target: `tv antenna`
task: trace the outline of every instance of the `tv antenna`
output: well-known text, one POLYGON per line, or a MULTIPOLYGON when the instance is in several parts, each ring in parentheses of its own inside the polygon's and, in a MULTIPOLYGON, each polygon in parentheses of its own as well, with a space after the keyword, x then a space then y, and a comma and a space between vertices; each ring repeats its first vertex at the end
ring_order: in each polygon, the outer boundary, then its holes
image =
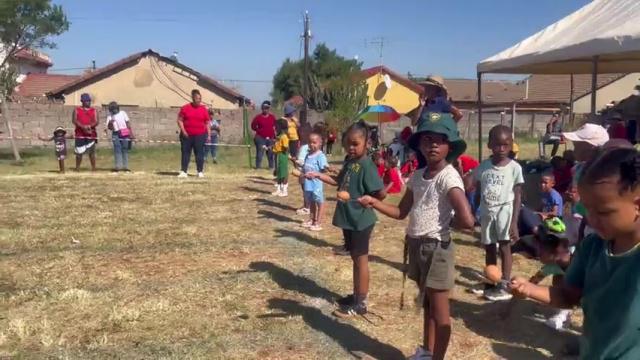
POLYGON ((385 38, 381 36, 382 37, 377 37, 367 40, 366 38, 364 42, 365 44, 365 48, 369 46, 374 46, 378 48, 380 64, 381 66, 383 63, 383 54, 384 50, 385 38))

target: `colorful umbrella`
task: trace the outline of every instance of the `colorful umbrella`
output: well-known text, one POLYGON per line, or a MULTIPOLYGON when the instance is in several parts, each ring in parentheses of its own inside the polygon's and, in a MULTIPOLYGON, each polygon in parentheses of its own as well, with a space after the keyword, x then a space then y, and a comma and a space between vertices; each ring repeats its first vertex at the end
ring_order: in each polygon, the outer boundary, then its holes
POLYGON ((396 110, 389 106, 383 105, 372 105, 366 107, 355 116, 357 120, 363 119, 365 121, 370 123, 377 124, 397 121, 401 116, 396 110))

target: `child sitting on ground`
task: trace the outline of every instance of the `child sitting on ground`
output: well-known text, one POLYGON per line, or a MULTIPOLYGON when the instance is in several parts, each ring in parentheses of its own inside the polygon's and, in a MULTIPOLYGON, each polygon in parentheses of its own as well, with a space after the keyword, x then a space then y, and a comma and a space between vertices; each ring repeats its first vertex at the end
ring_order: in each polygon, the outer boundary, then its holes
MULTIPOLYGON (((540 253, 540 261, 543 265, 541 269, 533 276, 528 280, 534 284, 538 284, 548 276, 553 276, 552 283, 555 287, 559 285, 563 282, 564 275, 571 261, 571 248, 565 224, 559 218, 555 217, 544 221, 536 238, 536 244, 540 253)), ((545 324, 553 329, 560 330, 564 328, 564 324, 568 321, 572 310, 566 309, 557 309, 557 311, 545 321, 545 324)))
MULTIPOLYGON (((310 205, 310 220, 303 222, 302 226, 312 231, 318 231, 322 230, 321 223, 323 218, 324 204, 323 183, 317 178, 310 179, 305 177, 303 186, 305 203, 310 205)), ((326 171, 328 167, 328 162, 326 157, 322 150, 322 138, 320 133, 313 132, 309 135, 308 144, 308 153, 304 159, 303 174, 314 173, 322 173, 326 171)))
POLYGON ((404 165, 401 168, 401 173, 404 184, 405 183, 412 177, 414 172, 418 169, 418 162, 415 151, 409 151, 408 154, 408 158, 404 165))
POLYGON ((444 359, 450 338, 451 330, 449 307, 449 295, 455 283, 455 247, 451 237, 451 226, 463 229, 471 229, 475 223, 465 196, 463 183, 460 175, 452 165, 466 148, 466 144, 459 136, 456 124, 450 114, 428 114, 433 120, 421 124, 409 141, 409 146, 416 152, 420 162, 420 169, 416 171, 408 183, 406 191, 398 206, 382 202, 369 196, 361 197, 359 201, 364 207, 372 207, 391 218, 400 219, 409 218, 405 242, 405 266, 408 255, 408 276, 417 283, 420 293, 420 303, 424 309, 424 323, 423 344, 410 359, 444 359))
POLYGON ((377 151, 371 154, 371 158, 377 169, 378 176, 382 179, 384 175, 385 171, 385 160, 381 153, 377 151))
POLYGON ((334 316, 343 317, 368 314, 367 297, 369 290, 369 273, 368 258, 370 238, 377 220, 375 213, 372 209, 361 206, 356 200, 368 194, 381 200, 385 197, 384 186, 381 179, 377 174, 375 165, 367 154, 367 145, 370 137, 369 128, 364 122, 360 121, 351 125, 342 136, 344 147, 348 155, 343 167, 337 177, 315 172, 310 172, 305 175, 307 179, 317 178, 330 185, 337 186, 339 191, 348 192, 350 199, 337 202, 333 220, 333 225, 342 229, 344 237, 346 248, 350 253, 353 263, 353 294, 338 299, 339 309, 334 312, 334 316))
POLYGON ((384 172, 382 177, 385 188, 386 193, 391 194, 396 194, 402 192, 403 184, 400 173, 397 167, 398 163, 398 158, 395 156, 389 156, 385 162, 385 167, 384 172))
POLYGON ((640 359, 640 342, 637 337, 640 320, 640 206, 640 166, 640 154, 634 149, 617 149, 602 153, 591 163, 585 167, 579 181, 579 190, 582 202, 587 210, 590 224, 597 232, 586 237, 578 246, 561 284, 549 287, 536 285, 521 277, 514 277, 510 285, 514 295, 531 299, 560 308, 570 308, 580 305, 584 311, 583 333, 580 345, 580 358, 585 359, 612 359, 631 360, 640 359))
POLYGON ((280 119, 276 121, 276 133, 277 133, 275 142, 273 146, 273 152, 276 159, 275 175, 277 183, 277 190, 271 194, 277 196, 284 197, 288 196, 288 170, 289 152, 288 154, 289 140, 287 135, 288 129, 288 122, 284 119, 280 119))
MULTIPOLYGON (((497 265, 497 247, 499 247, 502 266, 503 279, 508 280, 510 276, 512 264, 511 241, 518 240, 518 217, 521 204, 521 188, 524 181, 521 167, 516 161, 509 158, 513 141, 511 128, 503 125, 497 125, 490 130, 488 146, 492 151, 492 156, 481 163, 474 173, 474 178, 476 182, 476 203, 480 207, 481 241, 485 248, 485 265, 497 265)), ((512 296, 501 282, 498 286, 485 285, 484 297, 490 301, 507 300, 512 296)))
POLYGON ((48 138, 43 138, 42 136, 38 135, 39 140, 44 141, 53 141, 55 148, 55 154, 59 164, 59 173, 65 173, 65 160, 67 153, 67 149, 66 140, 75 138, 71 135, 67 136, 64 128, 59 126, 55 128, 52 136, 48 138))

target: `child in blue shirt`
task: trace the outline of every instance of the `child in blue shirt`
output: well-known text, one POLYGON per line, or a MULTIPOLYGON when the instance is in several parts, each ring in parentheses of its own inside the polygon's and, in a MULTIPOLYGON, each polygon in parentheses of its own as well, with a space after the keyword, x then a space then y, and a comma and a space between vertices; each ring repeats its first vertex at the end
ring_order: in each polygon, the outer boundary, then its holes
MULTIPOLYGON (((302 226, 308 228, 312 231, 322 231, 321 225, 324 211, 324 203, 323 184, 321 180, 317 178, 308 178, 304 177, 303 190, 304 190, 305 204, 310 205, 310 217, 308 221, 303 222, 302 226)), ((314 173, 320 173, 325 172, 328 167, 328 162, 326 157, 322 150, 323 141, 320 133, 313 132, 309 135, 308 146, 308 152, 304 158, 303 169, 303 174, 314 173)))
POLYGON ((510 287, 514 295, 531 299, 560 308, 570 308, 580 305, 584 313, 583 333, 580 346, 580 359, 640 359, 640 342, 637 337, 640 326, 640 199, 640 155, 636 149, 615 149, 603 153, 584 168, 578 187, 582 203, 587 211, 590 225, 597 232, 588 236, 579 244, 568 268, 562 283, 551 287, 535 285, 523 277, 516 277, 511 280, 510 287))

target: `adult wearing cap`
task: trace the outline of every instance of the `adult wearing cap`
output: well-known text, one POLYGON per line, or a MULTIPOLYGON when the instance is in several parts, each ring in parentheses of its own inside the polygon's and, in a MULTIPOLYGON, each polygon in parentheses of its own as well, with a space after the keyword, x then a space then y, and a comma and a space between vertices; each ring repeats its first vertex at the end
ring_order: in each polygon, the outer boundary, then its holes
POLYGON ((300 141, 299 130, 300 124, 298 120, 295 116, 296 108, 290 104, 286 104, 284 108, 284 118, 287 122, 288 126, 287 134, 289 139, 289 152, 292 157, 297 157, 300 141))
POLYGON ((111 136, 112 140, 114 156, 114 162, 115 166, 113 171, 116 172, 122 171, 129 172, 128 161, 128 153, 131 146, 131 142, 133 138, 133 133, 130 126, 129 118, 126 112, 120 109, 116 101, 112 101, 108 106, 108 114, 106 119, 107 129, 112 132, 111 136))
POLYGON ((96 128, 98 124, 96 110, 91 107, 91 98, 89 94, 83 93, 80 98, 82 106, 76 108, 72 113, 72 122, 75 127, 75 142, 76 164, 75 170, 79 171, 82 162, 83 154, 88 153, 91 165, 91 170, 96 171, 95 145, 97 142, 97 133, 96 128))
POLYGON ((181 171, 177 177, 186 178, 192 151, 196 159, 197 176, 203 178, 205 143, 211 136, 211 130, 209 126, 210 116, 207 107, 202 104, 202 98, 199 90, 193 89, 191 93, 192 101, 181 108, 178 117, 177 121, 180 131, 181 153, 181 171))
POLYGON ((256 164, 255 162, 256 169, 260 169, 261 167, 263 155, 266 153, 270 170, 274 168, 274 159, 271 147, 275 138, 275 129, 276 117, 270 112, 271 106, 271 101, 264 101, 261 106, 261 113, 255 116, 251 124, 252 131, 255 131, 254 143, 256 148, 256 164))
POLYGON ((428 76, 423 85, 423 93, 420 97, 420 105, 417 110, 413 113, 412 120, 412 125, 417 125, 427 113, 450 113, 455 122, 462 120, 463 114, 456 107, 451 104, 448 98, 448 91, 444 83, 444 79, 440 76, 436 75, 428 76))

